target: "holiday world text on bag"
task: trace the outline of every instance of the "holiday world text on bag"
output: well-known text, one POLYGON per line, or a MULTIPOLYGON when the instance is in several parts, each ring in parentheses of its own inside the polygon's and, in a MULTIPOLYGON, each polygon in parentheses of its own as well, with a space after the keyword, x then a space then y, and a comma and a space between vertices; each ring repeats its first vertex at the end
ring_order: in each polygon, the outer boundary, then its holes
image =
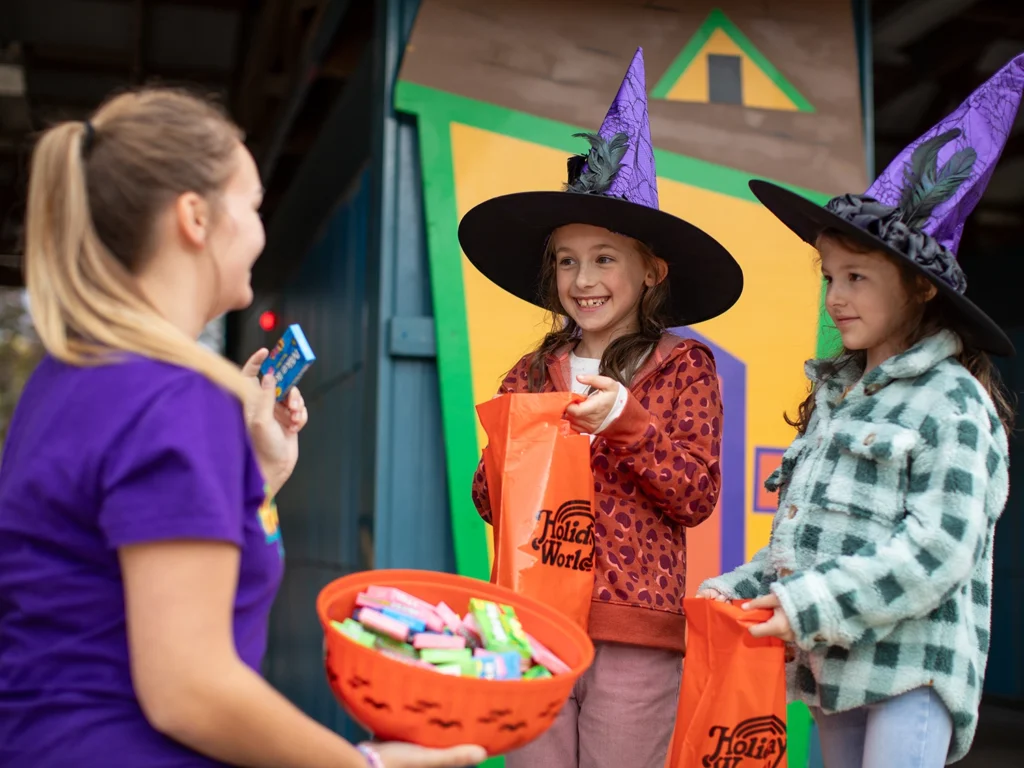
POLYGON ((583 398, 566 392, 504 394, 476 407, 489 441, 483 456, 491 506, 495 548, 492 582, 550 605, 587 628, 594 581, 594 482, 590 462, 590 437, 573 432, 564 415, 566 406, 583 398))

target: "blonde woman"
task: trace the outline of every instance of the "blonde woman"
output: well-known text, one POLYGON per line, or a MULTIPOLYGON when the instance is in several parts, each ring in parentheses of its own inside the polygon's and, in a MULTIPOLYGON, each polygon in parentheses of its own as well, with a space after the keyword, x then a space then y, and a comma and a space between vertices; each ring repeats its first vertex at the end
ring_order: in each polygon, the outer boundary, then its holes
POLYGON ((0 468, 0 766, 176 768, 228 765, 274 768, 330 768, 462 766, 484 758, 476 746, 436 752, 402 744, 353 746, 298 711, 259 676, 270 610, 285 564, 272 498, 290 476, 298 455, 297 435, 308 417, 300 394, 275 407, 272 383, 253 379, 264 350, 242 370, 196 343, 209 319, 251 303, 250 272, 264 245, 259 173, 235 126, 211 105, 178 91, 146 90, 113 98, 84 123, 62 123, 43 134, 34 152, 27 215, 26 266, 32 316, 48 353, 29 383, 16 412, 0 468))

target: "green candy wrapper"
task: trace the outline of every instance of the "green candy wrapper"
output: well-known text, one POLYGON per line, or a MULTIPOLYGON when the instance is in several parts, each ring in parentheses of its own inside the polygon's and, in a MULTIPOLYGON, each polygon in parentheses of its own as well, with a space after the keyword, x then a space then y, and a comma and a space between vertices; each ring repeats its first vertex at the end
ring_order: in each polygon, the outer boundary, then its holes
POLYGON ((410 644, 402 642, 383 636, 374 636, 375 638, 377 647, 390 651, 412 659, 418 658, 418 654, 415 648, 410 644))
POLYGON ((419 652, 419 658, 423 661, 433 664, 441 665, 446 664, 460 664, 463 662, 472 660, 472 652, 468 649, 424 649, 419 652))
POLYGON ((337 631, 347 636, 364 647, 373 648, 375 643, 376 637, 373 633, 368 632, 360 623, 351 618, 347 618, 344 622, 331 621, 332 627, 337 631))
POLYGON ((502 611, 495 602, 472 598, 469 603, 469 608, 478 626, 486 649, 494 652, 520 651, 505 627, 502 617, 502 611))
POLYGON ((523 679, 543 679, 553 677, 552 673, 545 667, 537 664, 525 672, 522 676, 523 679))
POLYGON ((532 656, 532 650, 528 640, 514 609, 510 606, 500 605, 500 619, 505 630, 514 645, 514 649, 518 652, 523 659, 529 661, 532 656))
POLYGON ((461 666, 455 662, 450 664, 442 664, 435 667, 436 671, 451 676, 463 676, 463 672, 461 666))

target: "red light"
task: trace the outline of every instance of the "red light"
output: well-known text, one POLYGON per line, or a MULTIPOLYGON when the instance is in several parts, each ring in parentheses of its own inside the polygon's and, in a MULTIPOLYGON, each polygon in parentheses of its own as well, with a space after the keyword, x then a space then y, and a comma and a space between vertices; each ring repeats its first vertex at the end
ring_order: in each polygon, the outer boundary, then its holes
POLYGON ((262 330, 266 332, 272 331, 277 325, 278 320, 275 312, 268 310, 261 313, 259 317, 259 325, 262 330))

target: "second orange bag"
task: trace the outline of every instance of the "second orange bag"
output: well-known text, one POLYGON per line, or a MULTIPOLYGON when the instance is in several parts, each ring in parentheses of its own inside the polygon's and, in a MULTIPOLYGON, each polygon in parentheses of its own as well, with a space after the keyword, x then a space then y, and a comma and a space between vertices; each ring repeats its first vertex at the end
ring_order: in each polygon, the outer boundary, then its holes
POLYGON ((687 623, 687 645, 677 719, 666 768, 786 768, 787 731, 786 726, 786 685, 784 645, 778 638, 754 638, 749 633, 749 627, 771 619, 772 611, 764 609, 743 611, 739 605, 698 598, 683 600, 687 623))
POLYGON ((563 417, 566 406, 583 398, 567 392, 502 395, 476 407, 488 439, 484 459, 494 532, 494 561, 491 581, 556 608, 586 630, 594 582, 594 482, 590 462, 590 438, 574 432, 563 417))

